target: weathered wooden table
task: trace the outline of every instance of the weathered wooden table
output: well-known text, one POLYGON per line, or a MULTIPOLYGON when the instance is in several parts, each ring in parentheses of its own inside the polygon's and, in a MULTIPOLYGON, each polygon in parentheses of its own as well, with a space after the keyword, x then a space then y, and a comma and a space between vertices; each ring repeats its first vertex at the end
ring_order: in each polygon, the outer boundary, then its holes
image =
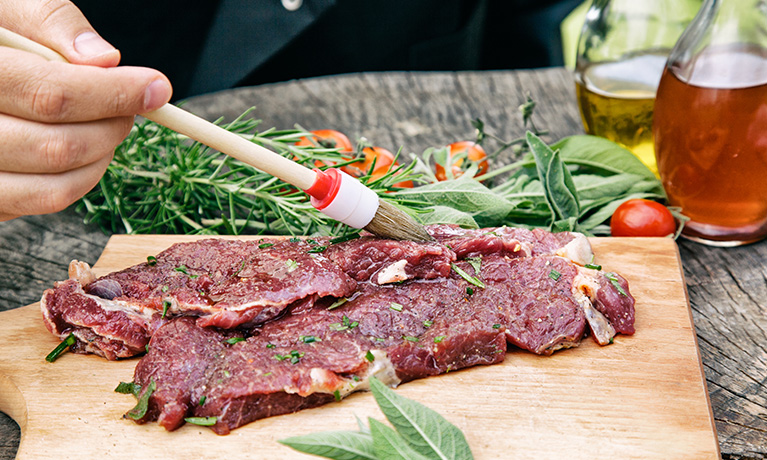
MULTIPOLYGON (((352 137, 364 136, 377 144, 395 150, 402 146, 405 152, 418 152, 456 140, 473 138, 471 120, 478 117, 485 121, 487 130, 507 140, 524 134, 519 108, 528 93, 537 103, 534 119, 539 127, 548 129, 547 142, 582 132, 571 75, 562 68, 544 70, 442 73, 392 73, 358 74, 306 80, 228 91, 194 98, 184 107, 210 119, 232 119, 250 107, 256 106, 255 116, 263 121, 262 127, 290 128, 297 123, 308 129, 337 128, 352 137)), ((767 459, 767 242, 731 249, 713 248, 682 240, 679 246, 723 458, 730 459, 767 459)), ((75 259, 95 263, 109 236, 84 223, 71 209, 54 215, 25 217, 0 224, 0 312, 37 302, 43 290, 67 276, 68 261, 75 259)), ((13 459, 21 436, 17 424, 0 412, 0 460, 13 459)))

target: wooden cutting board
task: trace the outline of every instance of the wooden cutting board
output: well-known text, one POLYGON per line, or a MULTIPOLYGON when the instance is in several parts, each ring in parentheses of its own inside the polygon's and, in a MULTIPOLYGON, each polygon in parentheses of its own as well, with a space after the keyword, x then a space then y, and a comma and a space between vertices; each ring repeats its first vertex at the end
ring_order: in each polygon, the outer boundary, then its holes
MULTIPOLYGON (((464 431, 476 459, 593 459, 598 458, 647 459, 719 459, 719 448, 676 244, 668 238, 592 238, 598 263, 627 277, 636 300, 636 335, 617 337, 613 346, 599 347, 588 337, 579 348, 558 352, 547 358, 520 351, 509 351, 503 364, 467 369, 400 385, 397 392, 432 407, 464 431)), ((310 458, 275 442, 283 438, 317 431, 358 429, 356 418, 385 420, 369 393, 354 394, 340 402, 302 412, 260 420, 233 431, 229 436, 218 436, 207 429, 188 424, 175 432, 167 432, 156 424, 138 425, 121 417, 135 402, 132 397, 113 392, 119 381, 131 381, 136 359, 112 363, 97 357, 66 353, 54 363, 44 362, 45 355, 59 343, 43 326, 38 303, 0 314, 0 335, 5 345, 0 367, 0 409, 20 423, 22 438, 17 458, 41 460, 73 456, 83 459, 179 459, 202 458, 210 460, 310 458)), ((93 269, 99 275, 138 263, 174 243, 195 239, 192 236, 113 236, 93 269)))

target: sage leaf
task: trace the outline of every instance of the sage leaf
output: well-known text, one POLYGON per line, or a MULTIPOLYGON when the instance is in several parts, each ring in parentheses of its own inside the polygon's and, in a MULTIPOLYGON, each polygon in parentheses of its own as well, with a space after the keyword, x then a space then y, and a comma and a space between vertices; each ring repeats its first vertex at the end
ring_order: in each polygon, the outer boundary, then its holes
POLYGON ((457 179, 429 184, 411 189, 407 189, 396 192, 395 197, 402 200, 425 202, 432 206, 445 206, 465 213, 472 217, 480 227, 491 226, 495 223, 501 222, 510 211, 514 209, 514 205, 502 196, 495 193, 476 180, 465 175, 457 179))
POLYGON ((403 437, 390 427, 372 418, 369 421, 373 442, 374 450, 379 460, 428 460, 434 457, 428 457, 421 454, 408 444, 403 437))
POLYGON ((615 175, 605 176, 593 174, 581 174, 573 176, 573 180, 576 187, 581 204, 590 200, 597 200, 606 197, 614 197, 619 196, 625 193, 638 183, 643 181, 643 177, 634 174, 624 173, 620 173, 615 175))
POLYGON ((598 236, 610 236, 611 234, 611 230, 609 225, 607 224, 602 224, 591 228, 589 232, 591 235, 598 236))
POLYGON ((494 188, 493 191, 503 196, 513 204, 520 206, 527 202, 532 203, 546 203, 545 191, 540 181, 527 175, 521 175, 521 176, 510 178, 502 184, 494 188))
POLYGON ((571 175, 559 155, 558 151, 553 150, 534 134, 528 131, 527 136, 527 143, 535 158, 539 178, 544 186, 546 199, 552 211, 552 228, 556 222, 565 221, 569 222, 571 217, 579 218, 580 212, 580 207, 575 186, 571 175))
MULTIPOLYGON (((608 174, 630 173, 652 180, 656 180, 654 173, 647 168, 641 161, 628 150, 616 143, 601 137, 590 135, 577 135, 564 138, 550 146, 552 150, 560 150, 561 158, 568 164, 575 164, 608 174)), ((662 193, 662 184, 659 189, 662 193)))
POLYGON ((350 431, 328 431, 281 439, 277 442, 304 453, 337 460, 375 460, 379 459, 373 448, 373 439, 370 434, 366 433, 350 431))
POLYGON ((375 378, 370 378, 370 386, 377 403, 388 420, 413 449, 428 458, 445 460, 456 459, 474 459, 470 448, 462 432, 438 413, 417 402, 399 395, 375 378))
POLYGON ((358 417, 360 416, 355 415, 355 416, 359 430, 360 433, 365 434, 370 434, 370 430, 368 426, 365 425, 363 420, 358 417))
POLYGON ((440 205, 429 208, 429 212, 419 213, 418 218, 423 225, 438 224, 453 224, 458 225, 464 228, 478 228, 478 225, 474 219, 469 213, 445 206, 440 205))

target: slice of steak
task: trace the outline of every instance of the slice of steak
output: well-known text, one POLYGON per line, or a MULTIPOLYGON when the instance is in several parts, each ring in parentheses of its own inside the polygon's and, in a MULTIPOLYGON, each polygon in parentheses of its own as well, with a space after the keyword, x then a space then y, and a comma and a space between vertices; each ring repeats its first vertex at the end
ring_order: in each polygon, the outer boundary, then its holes
POLYGON ((159 254, 153 260, 95 279, 86 264, 74 261, 70 267, 71 279, 45 291, 41 300, 41 308, 48 329, 62 338, 77 329, 76 336, 81 343, 74 347, 76 351, 97 353, 110 359, 128 357, 141 352, 160 321, 177 316, 195 316, 199 325, 229 328, 260 323, 277 316, 293 302, 327 296, 335 298, 352 295, 358 283, 325 256, 310 251, 315 246, 309 242, 285 240, 243 241, 209 239, 191 243, 180 243, 159 254), (116 342, 122 345, 119 352, 111 351, 116 342), (93 340, 98 335, 104 340, 93 340))
POLYGON ((163 322, 159 314, 150 309, 128 307, 122 302, 103 299, 86 294, 77 280, 71 279, 57 284, 57 288, 46 291, 41 301, 44 323, 50 332, 63 339, 72 332, 78 341, 69 350, 78 353, 94 353, 111 360, 130 357, 143 352, 152 334, 163 322))
POLYGON ((281 325, 276 331, 266 325, 263 333, 230 345, 218 330, 200 327, 190 320, 181 318, 159 329, 152 339, 148 353, 136 367, 134 382, 146 389, 153 380, 157 388, 149 400, 149 410, 140 423, 156 419, 167 430, 178 428, 188 416, 217 416, 216 424, 212 427, 218 434, 226 434, 231 429, 257 419, 291 412, 329 402, 335 399, 334 393, 343 381, 351 381, 350 376, 364 373, 371 365, 355 340, 345 340, 343 331, 330 329, 327 322, 321 323, 311 314, 285 316, 269 324, 281 325), (184 357, 189 349, 194 356, 184 357))
POLYGON ((507 297, 511 299, 508 306, 504 308, 500 322, 506 329, 506 337, 509 342, 523 349, 539 354, 549 355, 559 349, 577 346, 586 329, 586 320, 583 309, 577 299, 577 288, 574 283, 578 272, 577 267, 565 259, 557 256, 543 256, 529 258, 506 260, 499 257, 482 259, 482 281, 493 284, 494 290, 480 289, 473 291, 479 302, 498 306, 498 298, 507 297), (502 294, 495 293, 500 290, 502 294))
POLYGON ((168 312, 172 315, 197 315, 199 325, 231 328, 248 323, 258 324, 276 316, 293 302, 311 295, 340 297, 352 294, 357 284, 328 259, 311 251, 313 246, 304 241, 282 239, 253 241, 211 240, 178 244, 157 255, 153 262, 138 265, 101 278, 118 282, 123 287, 123 295, 117 299, 153 304, 160 310, 165 302, 170 302, 168 312))
POLYGON ((452 269, 447 277, 430 280, 417 279, 394 285, 380 285, 369 282, 360 283, 356 295, 339 305, 326 298, 310 305, 293 306, 287 314, 248 331, 247 339, 230 345, 221 333, 200 327, 191 320, 179 319, 160 328, 151 339, 149 351, 136 368, 134 382, 145 388, 154 380, 157 390, 149 399, 149 410, 140 423, 156 420, 167 429, 176 429, 186 417, 216 417, 213 430, 220 434, 257 419, 332 402, 354 391, 366 389, 373 375, 390 385, 478 365, 502 362, 507 349, 507 342, 535 353, 548 354, 565 347, 577 346, 587 327, 582 302, 591 302, 580 288, 585 278, 598 287, 599 273, 593 270, 583 274, 578 266, 559 256, 518 258, 493 253, 483 254, 480 263, 463 261, 454 263, 464 274, 452 269))

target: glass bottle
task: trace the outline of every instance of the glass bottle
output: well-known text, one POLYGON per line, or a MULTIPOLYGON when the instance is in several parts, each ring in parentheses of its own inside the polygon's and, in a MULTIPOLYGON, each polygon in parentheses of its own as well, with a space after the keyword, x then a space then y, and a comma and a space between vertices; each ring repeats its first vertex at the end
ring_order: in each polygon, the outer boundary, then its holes
POLYGON ((604 137, 619 143, 630 150, 649 168, 657 174, 652 136, 652 121, 655 93, 669 52, 700 7, 702 0, 595 0, 586 14, 579 42, 575 73, 577 98, 586 133, 604 137))
POLYGON ((704 243, 721 246, 733 246, 756 241, 767 237, 767 3, 763 0, 706 0, 700 11, 671 52, 659 86, 655 108, 654 132, 658 166, 661 178, 671 205, 682 207, 682 212, 691 219, 686 225, 683 235, 704 243))

